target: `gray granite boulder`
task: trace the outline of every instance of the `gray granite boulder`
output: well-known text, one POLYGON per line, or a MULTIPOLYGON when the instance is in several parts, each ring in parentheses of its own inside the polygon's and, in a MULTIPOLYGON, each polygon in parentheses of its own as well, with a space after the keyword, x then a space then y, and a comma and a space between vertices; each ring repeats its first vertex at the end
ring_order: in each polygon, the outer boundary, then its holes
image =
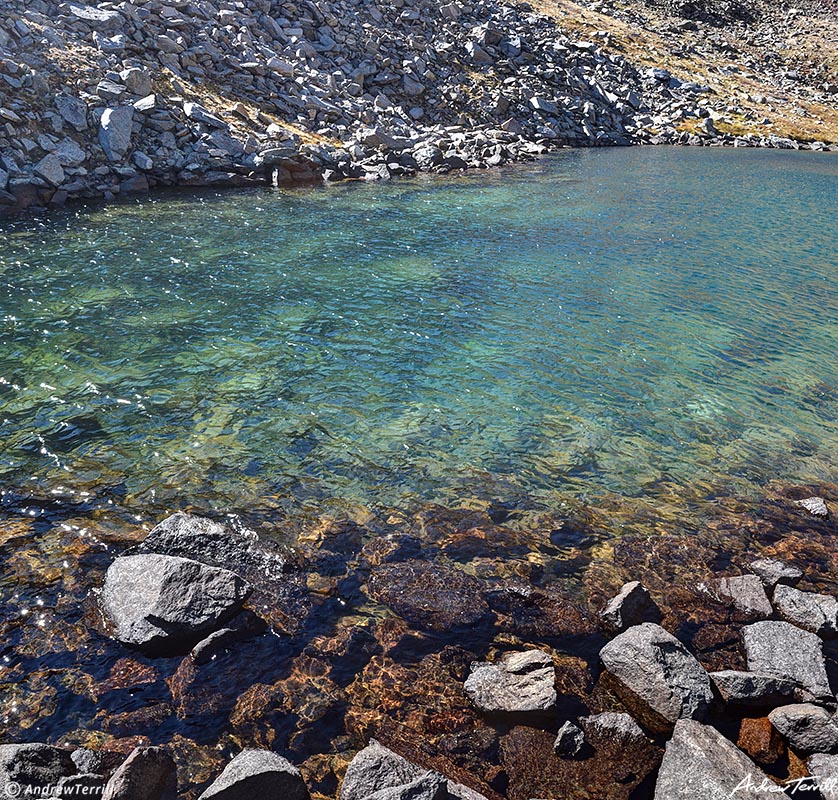
POLYGON ((56 786, 64 778, 74 775, 77 770, 72 760, 70 751, 44 744, 30 743, 0 745, 0 797, 14 797, 15 783, 19 787, 31 787, 32 793, 56 786))
POLYGON ((657 624, 645 623, 628 629, 607 644, 600 652, 600 658, 618 693, 628 709, 649 729, 659 733, 670 730, 677 720, 684 718, 703 719, 713 698, 710 679, 705 670, 681 642, 657 624))
POLYGON ((672 738, 667 744, 655 789, 654 800, 717 800, 724 798, 746 797, 750 800, 771 800, 777 797, 777 787, 747 756, 713 727, 691 720, 680 720, 675 726, 672 738))
POLYGON ((838 599, 830 595, 801 591, 793 587, 780 585, 775 588, 773 602, 778 614, 783 620, 816 634, 823 638, 838 638, 838 599))
POLYGON ((770 712, 768 717, 774 727, 795 751, 805 755, 817 753, 825 753, 832 754, 838 752, 838 723, 833 715, 822 707, 811 704, 796 704, 779 707, 770 712))
POLYGON ((101 116, 98 140, 108 160, 113 162, 121 160, 130 147, 133 129, 133 109, 130 105, 106 109, 101 116))
POLYGON ((464 691, 477 709, 490 714, 516 714, 545 712, 553 708, 557 700, 555 685, 555 673, 552 658, 541 650, 530 650, 522 652, 509 653, 495 663, 472 662, 470 674, 464 684, 464 691))
POLYGON ((710 673, 711 680, 723 701, 733 706, 752 708, 771 708, 787 704, 792 701, 805 702, 815 699, 811 694, 790 680, 776 676, 736 670, 725 670, 710 673))
POLYGON ((807 766, 811 779, 811 783, 817 786, 823 800, 838 800, 838 755, 822 754, 813 754, 807 761, 807 766))
POLYGON ((106 784, 102 800, 176 800, 177 777, 175 763, 170 755, 160 747, 141 747, 135 749, 114 773, 106 784))
POLYGON ((795 585, 803 578, 803 572, 798 568, 777 560, 767 558, 753 561, 747 567, 761 579, 766 589, 771 592, 776 585, 795 585))
POLYGON ((650 742, 641 728, 630 714, 618 712, 604 712, 582 718, 580 722, 586 736, 593 738, 606 738, 627 746, 650 742))
POLYGON ((732 607, 745 620, 753 621, 771 618, 773 614, 773 609, 761 580, 756 574, 735 576, 719 578, 708 582, 698 584, 697 590, 702 594, 721 604, 732 607))
POLYGON ((782 621, 762 621, 745 626, 741 631, 742 643, 748 671, 770 675, 793 681, 816 697, 834 701, 826 671, 822 642, 817 635, 782 621))
POLYGON ((573 757, 579 754, 583 749, 585 742, 584 733, 580 727, 570 721, 566 721, 561 727, 558 732, 553 748, 556 754, 565 757, 573 757))
POLYGON ((120 557, 112 563, 106 574, 101 599, 104 614, 112 625, 115 638, 124 643, 151 652, 175 652, 196 642, 231 618, 240 610, 250 591, 246 582, 233 572, 205 565, 188 559, 152 554, 120 557))
POLYGON ((599 614, 600 621, 605 629, 613 633, 619 633, 634 625, 640 624, 644 622, 659 622, 662 614, 652 599, 647 589, 638 581, 633 581, 625 584, 617 595, 609 601, 599 614))
POLYGON ((250 749, 243 751, 230 762, 218 778, 200 796, 199 800, 282 800, 308 800, 309 794, 300 772, 291 762, 279 755, 267 750, 250 749))

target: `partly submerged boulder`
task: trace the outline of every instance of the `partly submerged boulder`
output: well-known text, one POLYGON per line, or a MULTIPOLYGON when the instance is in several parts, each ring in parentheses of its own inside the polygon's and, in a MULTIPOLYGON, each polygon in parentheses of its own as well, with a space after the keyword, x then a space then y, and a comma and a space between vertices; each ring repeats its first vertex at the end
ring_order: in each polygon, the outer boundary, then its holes
POLYGON ((499 661, 493 663, 481 662, 472 663, 470 673, 464 684, 464 690, 477 709, 488 714, 512 714, 543 713, 553 708, 557 700, 554 665, 550 655, 538 649, 505 654, 499 661))
POLYGON ((112 625, 115 638, 128 645, 152 652, 175 652, 191 646, 236 614, 241 608, 250 591, 248 584, 235 573, 182 558, 152 554, 118 557, 107 571, 101 597, 103 611, 112 625))
POLYGON ((615 690, 632 713, 651 730, 661 732, 669 730, 679 718, 703 719, 712 700, 712 690, 709 676, 701 665, 682 643, 656 623, 645 623, 630 628, 610 642, 600 651, 600 657, 615 690))
POLYGON ((775 588, 773 600, 778 614, 783 620, 816 634, 823 638, 838 638, 838 599, 830 595, 801 591, 793 587, 781 585, 775 588))
POLYGON ((619 593, 609 601, 599 614, 600 621, 605 629, 613 633, 619 633, 632 626, 647 622, 659 622, 662 616, 660 611, 652 599, 647 589, 637 580, 623 585, 619 593))

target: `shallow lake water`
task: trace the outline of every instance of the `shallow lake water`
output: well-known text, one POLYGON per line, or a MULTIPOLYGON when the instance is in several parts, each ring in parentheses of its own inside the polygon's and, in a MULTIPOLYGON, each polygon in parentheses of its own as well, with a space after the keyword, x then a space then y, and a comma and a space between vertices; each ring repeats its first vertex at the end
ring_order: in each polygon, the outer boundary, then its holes
POLYGON ((5 739, 57 741, 124 752, 139 741, 166 744, 177 756, 184 790, 192 797, 241 745, 270 746, 298 761, 315 790, 329 797, 350 753, 372 734, 417 743, 444 768, 479 776, 477 788, 516 798, 541 796, 504 743, 514 734, 475 718, 459 688, 470 659, 524 644, 551 647, 568 671, 560 680, 574 709, 607 710, 615 701, 595 688, 598 637, 589 616, 625 579, 643 579, 706 667, 736 666, 736 647, 725 621, 693 608, 677 587, 761 553, 808 563, 814 585, 835 591, 834 524, 809 519, 790 502, 815 491, 838 502, 838 159, 824 154, 715 149, 638 148, 565 152, 511 169, 375 184, 340 184, 302 190, 152 195, 105 207, 88 206, 0 224, 0 546, 2 550, 0 702, 5 739), (234 517, 298 550, 292 589, 261 610, 273 630, 198 671, 187 659, 147 659, 112 643, 98 627, 94 590, 112 559, 176 509, 234 517), (426 616, 436 603, 444 616, 488 609, 467 636, 426 616))

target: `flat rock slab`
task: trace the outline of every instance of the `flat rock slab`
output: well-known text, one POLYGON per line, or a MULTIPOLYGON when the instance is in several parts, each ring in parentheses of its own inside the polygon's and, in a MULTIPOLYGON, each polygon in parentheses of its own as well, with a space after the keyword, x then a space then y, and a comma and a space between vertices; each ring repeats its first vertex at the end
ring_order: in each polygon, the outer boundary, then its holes
POLYGON ((386 605, 405 620, 422 628, 438 631, 449 632, 454 629, 471 627, 490 620, 491 614, 481 581, 463 571, 431 562, 412 560, 394 564, 386 564, 376 568, 372 573, 367 584, 367 591, 373 599, 386 605))
POLYGON ((625 584, 617 595, 608 602, 599 615, 603 627, 610 632, 619 633, 634 625, 640 624, 644 622, 659 622, 662 614, 646 589, 638 580, 625 584))
POLYGON ((655 800, 718 800, 722 798, 748 797, 754 800, 770 800, 778 796, 777 787, 746 755, 714 728, 693 720, 680 720, 675 726, 672 738, 667 745, 657 780, 654 796, 655 800))
POLYGON ((812 632, 823 638, 838 638, 838 599, 830 595, 801 591, 793 587, 780 585, 775 588, 773 602, 778 614, 782 619, 799 627, 812 632))
POLYGON ((710 677, 720 696, 727 704, 742 707, 767 709, 787 704, 791 701, 806 701, 815 699, 811 694, 790 680, 776 676, 736 670, 725 670, 710 673, 710 677))
POLYGON ((200 796, 199 800, 308 800, 309 794, 300 772, 291 762, 275 753, 265 750, 250 749, 243 751, 230 762, 218 778, 200 796))
POLYGON ((699 583, 697 588, 699 592, 709 597, 716 602, 733 608, 741 618, 750 621, 769 619, 773 614, 773 609, 767 595, 761 578, 754 574, 726 577, 703 583, 699 583))
POLYGON ((808 691, 816 698, 834 700, 827 675, 821 638, 814 634, 783 621, 764 621, 745 626, 741 633, 748 671, 775 676, 795 682, 808 691))
POLYGON ((628 629, 606 645, 600 652, 600 658, 618 693, 626 706, 642 723, 655 732, 669 731, 678 719, 686 718, 703 719, 713 698, 710 678, 702 666, 681 642, 657 624, 646 623, 628 629))
POLYGON ((235 573, 178 557, 151 554, 118 557, 107 571, 101 597, 103 611, 113 625, 115 638, 124 643, 152 652, 175 652, 194 643, 224 623, 240 610, 250 591, 248 584, 235 573))
POLYGON ((505 654, 499 662, 474 662, 471 666, 471 672, 464 684, 464 690, 477 709, 488 714, 504 714, 543 713, 554 707, 557 700, 555 684, 555 671, 552 659, 548 654, 538 650, 505 654))
POLYGON ((794 750, 805 755, 817 753, 833 754, 838 752, 838 723, 833 715, 822 707, 811 704, 793 704, 774 709, 768 716, 772 724, 794 750))
POLYGON ((794 586, 803 578, 803 572, 799 568, 774 559, 759 559, 749 563, 748 568, 761 579, 766 589, 770 591, 778 584, 794 586))

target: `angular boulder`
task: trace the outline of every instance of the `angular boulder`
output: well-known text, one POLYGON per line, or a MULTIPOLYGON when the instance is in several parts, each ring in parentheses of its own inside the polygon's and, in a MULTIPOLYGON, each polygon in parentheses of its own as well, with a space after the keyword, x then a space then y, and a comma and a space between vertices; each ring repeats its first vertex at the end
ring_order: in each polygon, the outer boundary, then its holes
POLYGON ((566 721, 559 730, 553 748, 554 752, 558 755, 566 757, 572 757, 578 755, 584 746, 585 742, 584 733, 580 727, 570 721, 566 721))
POLYGON ((766 558, 753 561, 748 565, 749 569, 761 579, 767 591, 771 591, 778 584, 794 586, 803 578, 803 572, 798 568, 780 561, 766 558))
POLYGON ((218 778, 200 796, 199 800, 281 800, 308 800, 309 793, 299 770, 290 762, 278 754, 264 750, 251 749, 243 751, 230 762, 218 778))
POLYGON ((107 571, 101 597, 103 611, 113 626, 114 636, 122 643, 152 652, 174 652, 192 645, 236 614, 240 610, 250 591, 248 584, 235 573, 178 557, 150 554, 119 557, 115 560, 107 571))
POLYGON ((710 673, 711 680, 723 701, 734 706, 765 709, 787 704, 791 701, 806 701, 815 699, 811 694, 790 680, 771 675, 735 670, 724 670, 710 673))
POLYGON ((609 601, 599 614, 600 621, 605 629, 612 633, 620 633, 632 626, 646 622, 659 622, 662 614, 652 599, 647 589, 637 580, 623 585, 619 593, 609 601))
POLYGON ((115 772, 105 786, 102 800, 176 800, 177 776, 174 760, 166 751, 159 747, 141 747, 135 749, 115 772))
POLYGON ((749 621, 768 619, 773 615, 773 610, 761 579, 756 575, 751 574, 720 578, 706 583, 698 584, 697 590, 720 604, 732 607, 738 614, 742 618, 749 621))
POLYGON ((838 752, 838 723, 833 715, 822 707, 811 704, 795 704, 779 707, 770 712, 768 717, 772 724, 794 750, 805 755, 817 753, 833 754, 838 752))
POLYGON ((820 754, 814 754, 806 762, 809 773, 812 778, 812 783, 817 786, 821 794, 822 800, 838 800, 838 755, 820 754))
MULTIPOLYGON (((448 796, 449 788, 445 779, 438 773, 424 769, 390 750, 374 739, 354 757, 347 769, 340 789, 339 800, 432 800, 442 800, 448 796)), ((461 795, 471 797, 477 795, 466 788, 452 785, 450 791, 459 788, 464 790, 461 795)), ((451 795, 460 796, 454 790, 451 795)))
POLYGON ((629 710, 649 729, 656 732, 669 731, 677 720, 684 718, 703 719, 713 698, 710 679, 706 671, 681 642, 657 624, 645 623, 630 628, 610 642, 600 651, 600 658, 615 689, 629 710))
POLYGON ((586 736, 594 740, 601 738, 607 738, 614 742, 627 746, 633 746, 639 744, 649 744, 649 739, 631 715, 619 712, 605 712, 582 718, 580 722, 586 736))
POLYGON ((121 106, 114 108, 108 108, 102 113, 98 137, 99 142, 109 161, 120 161, 130 147, 133 128, 133 108, 129 106, 121 106))
POLYGON ((675 725, 672 738, 667 745, 656 784, 654 800, 718 800, 724 798, 741 796, 759 800, 770 800, 777 797, 777 786, 746 755, 714 728, 696 721, 683 719, 675 725))
POLYGON ((778 614, 785 621, 816 634, 822 638, 838 638, 838 599, 830 595, 801 591, 793 587, 780 585, 776 587, 773 600, 778 614))
POLYGON ((795 682, 808 691, 815 697, 834 700, 827 675, 821 638, 814 634, 783 621, 762 621, 745 626, 740 633, 748 671, 775 676, 795 682))
POLYGON ((557 700, 555 684, 555 671, 552 658, 539 649, 505 654, 499 661, 493 663, 481 662, 472 663, 470 673, 464 684, 464 691, 476 708, 487 714, 510 714, 543 713, 553 708, 557 700))

